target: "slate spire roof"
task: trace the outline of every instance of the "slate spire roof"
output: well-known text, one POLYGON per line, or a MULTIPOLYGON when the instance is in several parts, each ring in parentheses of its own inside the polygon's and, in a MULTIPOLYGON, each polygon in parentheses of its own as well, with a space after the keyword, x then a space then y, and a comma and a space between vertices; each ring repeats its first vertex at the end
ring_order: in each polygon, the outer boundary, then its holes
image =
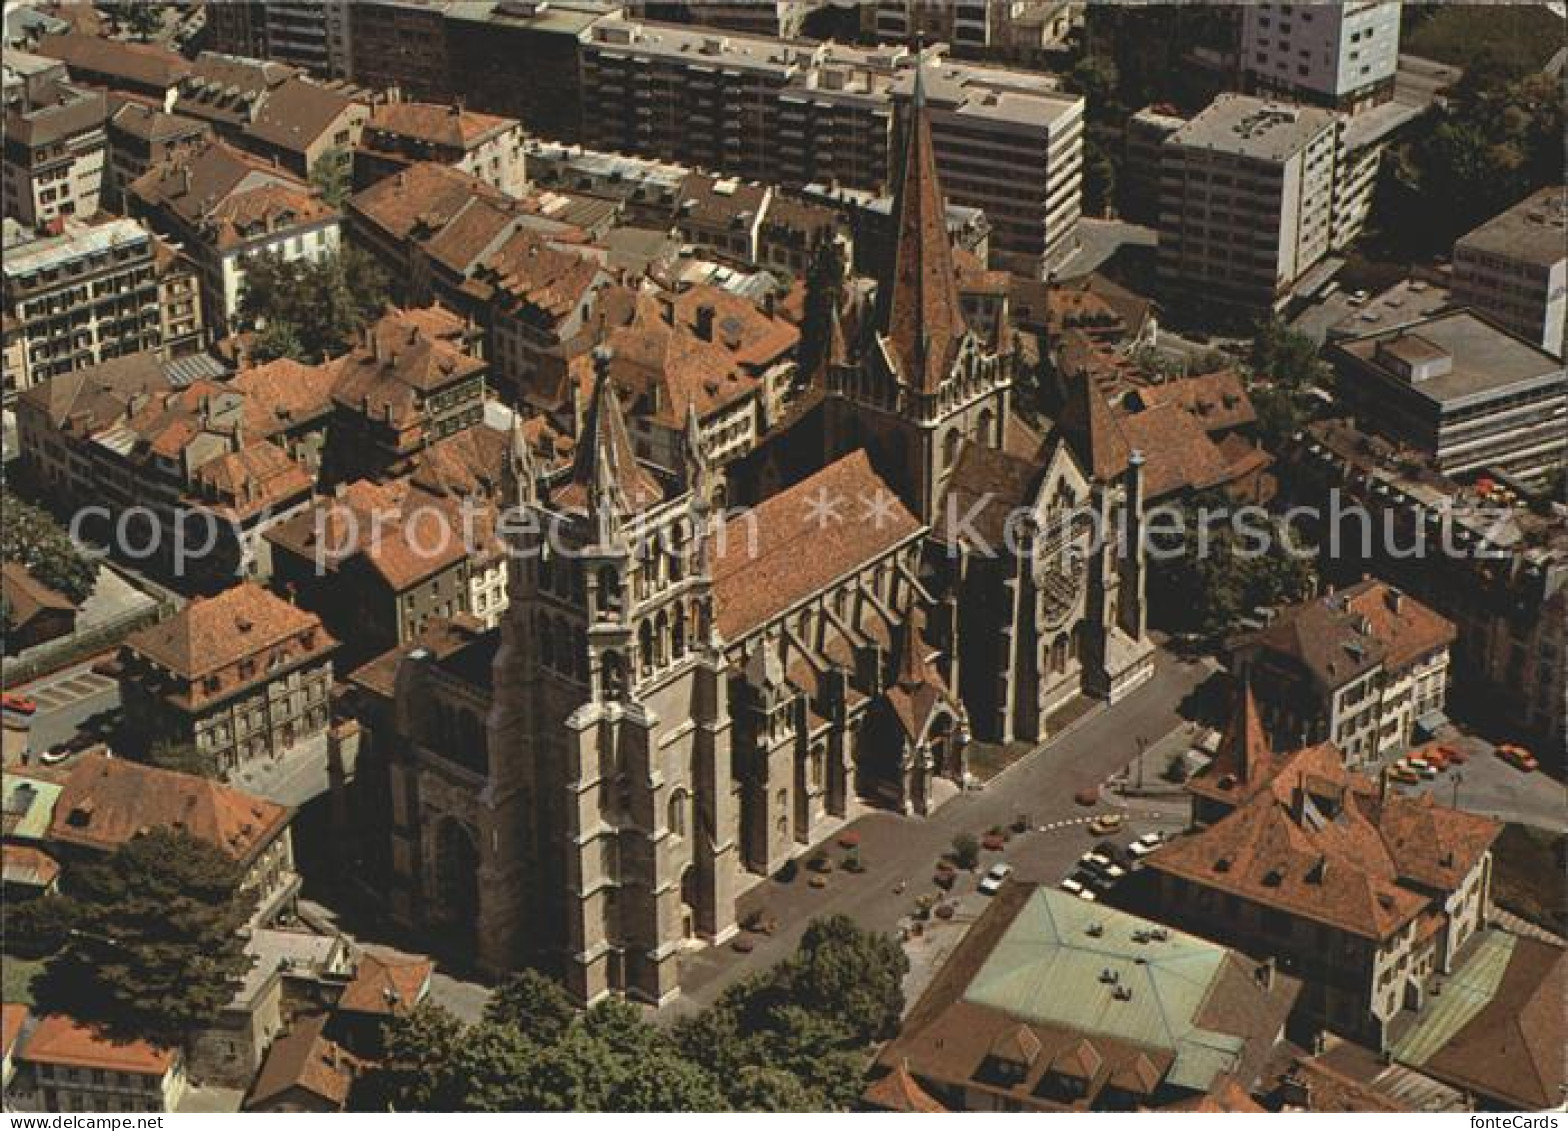
POLYGON ((663 494, 656 482, 638 463, 614 386, 609 377, 610 351, 602 349, 595 353, 596 374, 594 387, 567 481, 555 492, 554 501, 560 506, 597 512, 604 507, 615 513, 632 513, 660 501, 663 494))
POLYGON ((946 227, 944 199, 937 172, 921 66, 917 63, 901 172, 895 196, 896 244, 890 269, 880 283, 878 328, 888 339, 906 382, 918 393, 934 393, 950 371, 966 327, 960 301, 953 255, 946 227))

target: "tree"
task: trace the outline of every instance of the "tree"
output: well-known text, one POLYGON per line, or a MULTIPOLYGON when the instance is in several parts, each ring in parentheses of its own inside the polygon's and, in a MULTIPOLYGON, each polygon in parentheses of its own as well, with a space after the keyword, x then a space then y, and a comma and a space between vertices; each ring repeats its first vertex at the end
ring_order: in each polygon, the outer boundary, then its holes
MULTIPOLYGON (((302 360, 313 362, 347 351, 362 328, 385 309, 388 283, 384 273, 365 253, 348 246, 319 260, 302 259, 286 260, 276 253, 262 253, 247 261, 241 292, 240 315, 249 325, 265 328, 281 323, 291 329, 302 360)), ((282 335, 268 347, 286 350, 291 341, 282 335)))
POLYGON ((1288 327, 1275 316, 1260 324, 1252 342, 1249 358, 1249 365, 1256 379, 1268 382, 1292 391, 1300 391, 1328 382, 1329 368, 1319 357, 1318 345, 1310 338, 1288 327))
POLYGON ((106 1026, 112 1030, 171 1044, 184 1038, 194 1028, 209 1023, 232 999, 252 961, 240 933, 255 905, 255 892, 240 887, 244 869, 219 848, 182 830, 156 829, 136 837, 108 857, 73 869, 67 892, 75 904, 69 936, 46 973, 40 1004, 106 1026))
POLYGON ((382 1026, 384 1056, 379 1065, 357 1079, 350 1105, 356 1111, 455 1111, 461 1096, 456 1057, 466 1031, 461 1021, 441 1006, 426 1001, 407 1014, 388 1019, 382 1026))
POLYGON ((820 1109, 816 1098, 797 1076, 776 1067, 764 1066, 747 1066, 736 1074, 727 1092, 729 1110, 743 1112, 806 1112, 820 1109))
POLYGON ((314 187, 324 200, 335 208, 342 208, 352 193, 351 175, 352 171, 352 154, 340 147, 333 147, 324 152, 309 169, 309 183, 314 187))
POLYGON ((218 776, 217 767, 214 759, 199 752, 193 743, 168 740, 153 742, 148 751, 147 758, 148 763, 157 767, 194 776, 213 778, 218 776))
POLYGON ((956 835, 951 842, 952 856, 955 864, 960 868, 971 870, 976 866, 979 860, 980 846, 978 841, 973 835, 965 833, 956 835))
POLYGON ((306 360, 305 350, 295 326, 291 323, 283 321, 271 321, 257 332, 252 344, 251 357, 255 363, 260 364, 283 358, 302 362, 306 360))
POLYGON ((528 969, 514 975, 499 987, 485 1007, 484 1018, 491 1023, 509 1025, 539 1044, 552 1044, 560 1038, 575 1016, 575 1011, 560 984, 535 970, 528 969))
POLYGON ((904 1008, 903 980, 909 969, 908 960, 899 944, 889 935, 865 930, 844 914, 817 919, 810 924, 794 957, 785 965, 783 983, 791 1000, 801 1007, 838 1020, 847 1028, 855 1044, 865 1044, 893 1036, 904 1008))
POLYGON ((6 491, 0 494, 0 509, 5 516, 0 525, 0 560, 19 563, 39 582, 56 590, 78 605, 92 593, 97 577, 97 567, 72 540, 68 532, 46 510, 23 501, 6 491))
POLYGON ((457 1047, 449 1069, 453 1079, 460 1082, 461 1094, 455 1106, 456 1110, 472 1112, 501 1112, 521 1110, 545 1110, 534 1103, 528 1082, 541 1054, 540 1048, 511 1026, 482 1022, 467 1029, 457 1047))
POLYGON ((163 29, 163 6, 146 0, 109 0, 100 5, 116 26, 128 31, 145 42, 163 29))

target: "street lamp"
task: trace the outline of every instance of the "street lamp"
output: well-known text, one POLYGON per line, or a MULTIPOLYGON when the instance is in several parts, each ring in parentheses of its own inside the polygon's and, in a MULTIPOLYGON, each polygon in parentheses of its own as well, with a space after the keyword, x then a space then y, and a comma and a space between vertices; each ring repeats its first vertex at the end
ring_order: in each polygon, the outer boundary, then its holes
POLYGON ((1459 788, 1464 779, 1461 771, 1455 770, 1453 774, 1452 784, 1453 786, 1452 808, 1458 809, 1458 802, 1459 788))

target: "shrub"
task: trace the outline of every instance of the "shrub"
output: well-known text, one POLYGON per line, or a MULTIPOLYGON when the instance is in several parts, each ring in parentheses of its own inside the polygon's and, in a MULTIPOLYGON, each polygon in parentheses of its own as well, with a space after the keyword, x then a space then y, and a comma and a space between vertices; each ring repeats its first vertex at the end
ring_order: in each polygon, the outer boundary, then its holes
POLYGON ((960 868, 971 871, 979 862, 979 843, 973 835, 965 833, 955 836, 952 842, 952 857, 955 864, 960 868))

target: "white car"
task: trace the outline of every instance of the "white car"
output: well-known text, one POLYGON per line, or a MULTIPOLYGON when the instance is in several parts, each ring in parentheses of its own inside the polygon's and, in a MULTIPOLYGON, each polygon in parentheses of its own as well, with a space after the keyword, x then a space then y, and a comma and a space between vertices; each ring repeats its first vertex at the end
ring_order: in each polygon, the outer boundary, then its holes
POLYGON ((1136 861, 1141 860, 1159 849, 1164 843, 1164 834, 1157 832, 1152 832, 1136 838, 1129 846, 1127 850, 1130 856, 1136 861))
POLYGON ((1012 866, 1006 863, 997 863, 991 867, 978 884, 978 891, 985 895, 993 895, 997 893, 1013 872, 1012 866))
POLYGON ((1082 896, 1087 890, 1085 886, 1081 881, 1074 877, 1069 877, 1062 880, 1059 885, 1061 890, 1073 895, 1082 896))
POLYGON ((1409 768, 1415 771, 1425 780, 1435 780, 1439 774, 1437 768, 1423 758, 1417 757, 1410 757, 1406 761, 1409 768))
POLYGON ((1079 863, 1080 868, 1092 875, 1101 877, 1108 881, 1116 881, 1126 876, 1126 870, 1113 862, 1105 854, 1098 852, 1090 852, 1081 857, 1079 863))

